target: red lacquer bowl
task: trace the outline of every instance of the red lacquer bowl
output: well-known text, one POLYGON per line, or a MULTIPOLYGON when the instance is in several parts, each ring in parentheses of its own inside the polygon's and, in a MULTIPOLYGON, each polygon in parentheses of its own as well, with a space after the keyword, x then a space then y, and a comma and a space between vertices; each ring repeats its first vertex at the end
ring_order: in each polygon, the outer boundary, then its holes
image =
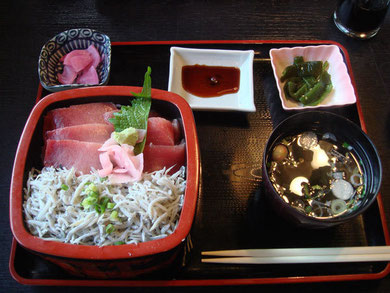
POLYGON ((13 169, 10 192, 10 221, 13 234, 18 243, 24 247, 61 266, 74 274, 98 278, 129 277, 136 276, 156 269, 172 262, 188 236, 194 217, 198 192, 199 176, 199 153, 197 136, 193 113, 187 102, 177 94, 152 88, 152 109, 169 118, 181 118, 186 144, 186 177, 187 183, 183 205, 177 228, 171 235, 161 239, 135 244, 102 247, 70 244, 44 240, 30 234, 25 225, 23 213, 23 189, 26 184, 28 173, 32 167, 42 169, 41 152, 43 144, 42 128, 44 115, 51 109, 84 103, 97 102, 112 102, 116 104, 129 104, 131 99, 131 92, 141 92, 142 88, 138 87, 118 86, 102 86, 64 91, 51 94, 42 99, 33 109, 24 128, 18 147, 13 169))

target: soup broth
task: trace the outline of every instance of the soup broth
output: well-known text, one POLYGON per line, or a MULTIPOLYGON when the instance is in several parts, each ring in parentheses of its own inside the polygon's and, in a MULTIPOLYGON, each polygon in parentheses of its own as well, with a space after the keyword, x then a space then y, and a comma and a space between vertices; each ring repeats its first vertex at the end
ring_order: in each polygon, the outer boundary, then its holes
POLYGON ((353 148, 345 142, 341 142, 331 133, 320 134, 309 131, 293 136, 286 137, 276 142, 268 156, 267 166, 270 179, 275 189, 284 201, 303 213, 316 218, 329 218, 346 214, 358 207, 364 198, 365 190, 365 182, 364 171, 359 158, 353 148))

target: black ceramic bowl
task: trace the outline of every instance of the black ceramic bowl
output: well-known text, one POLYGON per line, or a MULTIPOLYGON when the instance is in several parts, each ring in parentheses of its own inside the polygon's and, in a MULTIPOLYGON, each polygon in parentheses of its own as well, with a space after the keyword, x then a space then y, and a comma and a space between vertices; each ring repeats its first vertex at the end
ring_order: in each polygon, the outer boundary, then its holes
POLYGON ((273 131, 268 141, 264 152, 263 161, 263 178, 265 185, 266 195, 276 212, 281 216, 298 226, 310 228, 325 228, 340 224, 348 221, 363 213, 376 199, 380 187, 382 176, 382 169, 380 159, 377 151, 371 140, 368 137, 356 124, 341 116, 329 112, 313 111, 309 111, 293 115, 281 122, 273 131), (321 219, 309 216, 291 206, 283 200, 273 186, 270 180, 267 166, 268 156, 272 154, 272 150, 276 142, 283 137, 290 135, 296 135, 306 131, 312 131, 320 133, 332 132, 339 140, 347 142, 356 152, 362 163, 366 178, 365 195, 361 203, 357 209, 343 215, 321 219))

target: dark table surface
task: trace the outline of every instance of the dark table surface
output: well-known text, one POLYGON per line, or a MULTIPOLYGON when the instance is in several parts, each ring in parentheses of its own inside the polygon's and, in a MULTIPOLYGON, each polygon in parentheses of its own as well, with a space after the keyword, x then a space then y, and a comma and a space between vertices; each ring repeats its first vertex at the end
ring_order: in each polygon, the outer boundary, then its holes
MULTIPOLYGON (((114 41, 210 40, 332 40, 340 43, 345 47, 349 54, 368 135, 372 138, 380 154, 384 168, 381 190, 387 222, 389 224, 390 200, 390 184, 388 167, 390 162, 390 102, 390 20, 388 16, 379 34, 371 40, 363 41, 352 39, 339 32, 333 22, 332 15, 337 1, 302 0, 298 1, 285 0, 277 1, 203 1, 142 1, 110 0, 71 1, 67 0, 17 1, 6 0, 0 2, 0 34, 2 41, 0 48, 0 91, 1 131, 0 222, 0 292, 68 292, 72 291, 99 292, 110 290, 106 288, 68 288, 33 287, 21 285, 12 279, 8 267, 12 235, 9 223, 9 189, 13 160, 22 129, 34 104, 38 85, 37 62, 41 47, 50 38, 56 34, 69 28, 88 27, 106 33, 114 41)), ((334 291, 359 292, 390 292, 390 276, 380 280, 351 282, 251 286, 236 287, 178 288, 115 288, 116 293, 131 290, 136 292, 169 291, 177 292, 182 291, 193 292, 204 291, 223 292, 236 290, 270 292, 274 291, 289 292, 301 291, 326 292, 334 291)))

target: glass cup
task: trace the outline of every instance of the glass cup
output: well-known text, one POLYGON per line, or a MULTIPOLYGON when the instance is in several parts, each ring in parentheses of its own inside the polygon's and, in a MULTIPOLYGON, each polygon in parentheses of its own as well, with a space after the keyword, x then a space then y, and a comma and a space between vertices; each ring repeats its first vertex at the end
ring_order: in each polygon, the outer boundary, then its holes
POLYGON ((367 39, 371 38, 377 34, 385 18, 390 2, 390 0, 339 0, 338 4, 333 16, 336 25, 338 29, 349 36, 360 39, 367 39))

